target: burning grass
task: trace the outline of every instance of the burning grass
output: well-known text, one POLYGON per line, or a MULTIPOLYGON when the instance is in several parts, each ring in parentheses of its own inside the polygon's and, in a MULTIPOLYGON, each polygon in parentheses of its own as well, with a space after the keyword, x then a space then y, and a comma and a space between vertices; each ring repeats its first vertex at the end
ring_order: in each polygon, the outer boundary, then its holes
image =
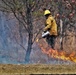
MULTIPOLYGON (((41 49, 42 53, 46 54, 49 58, 60 59, 58 60, 68 61, 75 62, 76 64, 76 52, 72 50, 72 53, 71 51, 67 52, 63 50, 54 50, 51 48, 50 47, 45 40, 44 38, 44 40, 40 40, 40 42, 37 38, 36 43, 37 41, 38 45, 41 49), (69 54, 69 52, 70 52, 70 53, 69 54)), ((68 47, 68 49, 69 49, 69 48, 68 47)))
POLYGON ((45 49, 41 44, 39 45, 43 53, 47 54, 49 57, 60 59, 64 60, 68 60, 76 63, 76 56, 75 52, 73 52, 70 54, 68 54, 63 51, 54 50, 50 48, 47 49, 49 50, 45 49))

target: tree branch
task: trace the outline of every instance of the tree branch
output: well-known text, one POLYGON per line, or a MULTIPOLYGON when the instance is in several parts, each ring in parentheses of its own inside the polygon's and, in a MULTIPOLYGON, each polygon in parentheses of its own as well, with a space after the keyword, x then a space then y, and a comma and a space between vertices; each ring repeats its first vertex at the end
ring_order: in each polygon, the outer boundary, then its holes
POLYGON ((34 38, 33 43, 34 43, 38 35, 42 30, 44 28, 40 28, 35 37, 34 38))

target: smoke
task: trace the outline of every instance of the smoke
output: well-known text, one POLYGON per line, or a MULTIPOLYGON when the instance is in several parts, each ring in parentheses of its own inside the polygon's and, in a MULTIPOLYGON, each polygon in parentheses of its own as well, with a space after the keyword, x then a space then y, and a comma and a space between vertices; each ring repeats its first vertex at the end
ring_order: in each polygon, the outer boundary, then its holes
MULTIPOLYGON (((22 57, 23 57, 25 54, 24 55, 22 54, 22 52, 25 53, 25 50, 23 49, 23 47, 26 47, 27 45, 26 44, 27 44, 26 38, 24 37, 22 38, 23 39, 23 42, 25 40, 25 42, 23 43, 23 45, 21 46, 20 38, 21 39, 19 34, 19 24, 18 21, 15 19, 15 17, 13 16, 13 14, 5 13, 4 12, 0 12, 0 63, 19 63, 19 62, 23 62, 24 60, 23 58, 20 58, 20 55, 23 55, 22 57)), ((24 36, 27 36, 24 34, 24 36)))
MULTIPOLYGON (((27 33, 25 33, 24 29, 21 24, 20 26, 18 22, 16 19, 13 15, 11 12, 11 14, 7 13, 0 12, 0 63, 6 63, 4 64, 9 63, 16 64, 20 63, 24 64, 26 51, 27 45, 28 36, 27 33)), ((37 43, 34 43, 30 57, 30 62, 31 64, 36 63, 52 64, 69 64, 72 62, 68 61, 66 61, 50 58, 48 58, 48 56, 42 53, 41 49, 40 48, 37 43)))

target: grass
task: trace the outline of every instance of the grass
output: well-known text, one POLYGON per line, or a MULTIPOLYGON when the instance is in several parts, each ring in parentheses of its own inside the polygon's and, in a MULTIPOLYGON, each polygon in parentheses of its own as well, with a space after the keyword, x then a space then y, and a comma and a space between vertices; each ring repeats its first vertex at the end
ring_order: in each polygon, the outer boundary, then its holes
POLYGON ((56 65, 48 64, 50 65, 44 64, 35 64, 21 65, 7 64, 0 64, 0 75, 6 74, 4 75, 8 74, 6 75, 14 75, 12 74, 16 75, 14 74, 18 75, 31 74, 76 74, 76 64, 66 65, 56 65))

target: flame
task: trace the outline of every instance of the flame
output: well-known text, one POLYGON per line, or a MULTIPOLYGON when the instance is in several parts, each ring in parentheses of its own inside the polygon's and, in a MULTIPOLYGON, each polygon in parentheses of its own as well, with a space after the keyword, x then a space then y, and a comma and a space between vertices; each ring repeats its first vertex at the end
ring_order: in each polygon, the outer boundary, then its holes
POLYGON ((36 39, 36 42, 40 41, 38 40, 40 39, 36 39))
POLYGON ((50 58, 51 57, 64 60, 69 60, 75 62, 76 62, 76 59, 75 52, 70 53, 72 54, 67 55, 64 51, 60 51, 51 49, 51 48, 47 50, 40 44, 41 45, 39 45, 43 53, 47 54, 50 58))

